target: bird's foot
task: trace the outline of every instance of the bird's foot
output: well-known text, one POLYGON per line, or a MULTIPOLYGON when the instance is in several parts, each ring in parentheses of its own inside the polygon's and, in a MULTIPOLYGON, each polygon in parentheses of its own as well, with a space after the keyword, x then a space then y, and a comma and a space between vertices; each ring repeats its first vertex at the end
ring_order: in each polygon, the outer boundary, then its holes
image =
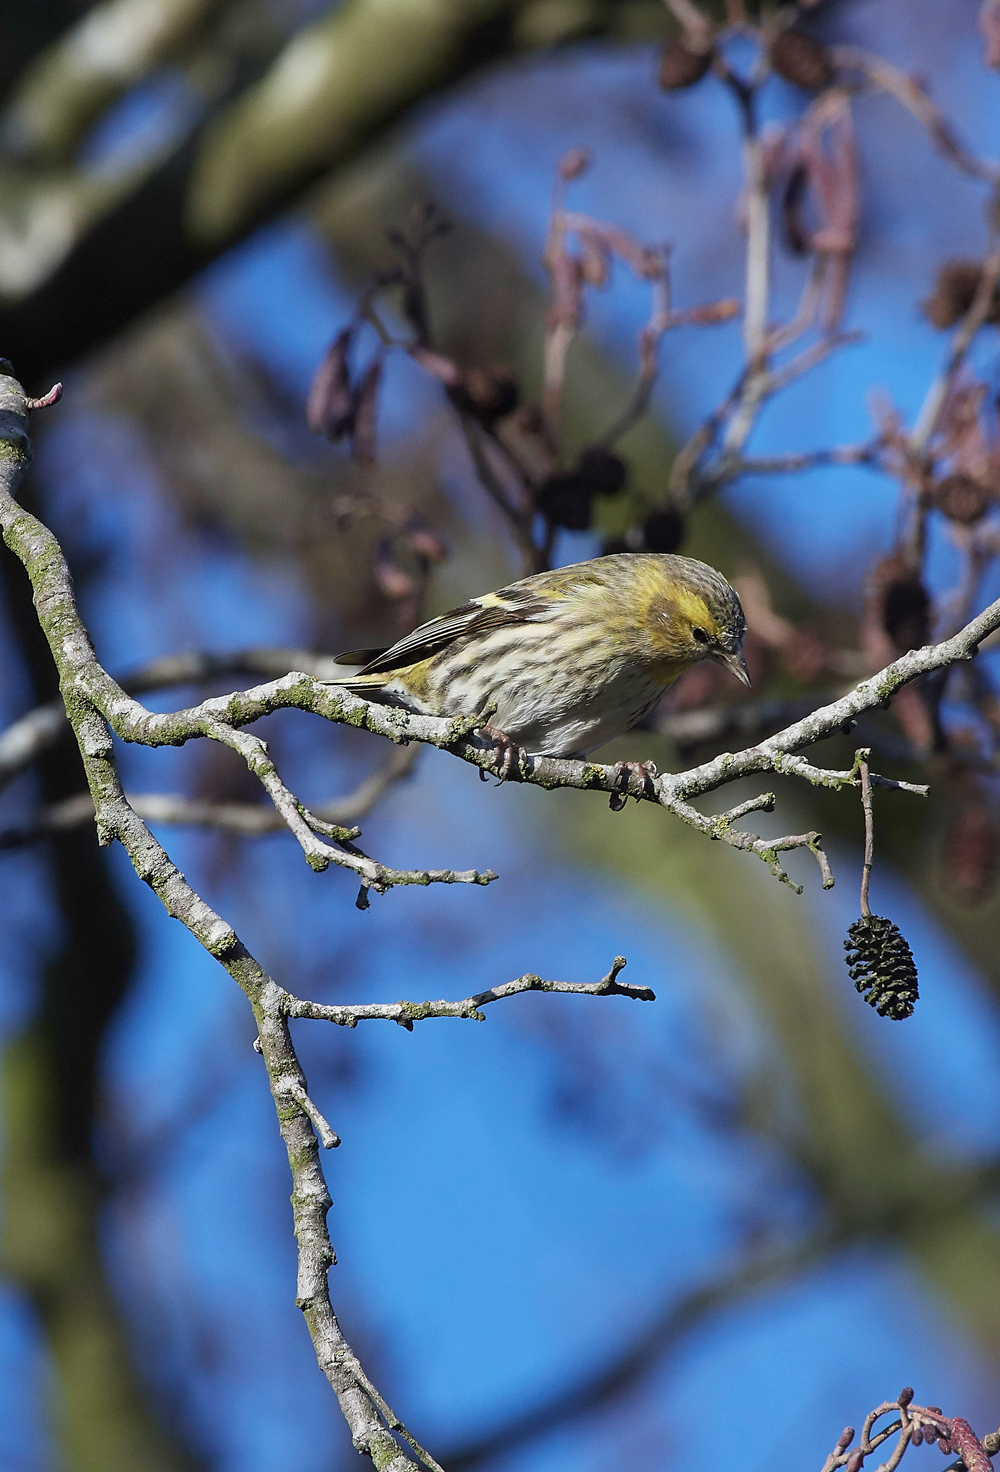
MULTIPOLYGON (((527 754, 524 748, 518 745, 503 731, 498 728, 487 725, 480 728, 480 734, 493 744, 498 785, 512 777, 519 777, 527 764, 527 754)), ((480 780, 488 780, 485 771, 480 767, 480 780)))
POLYGON ((609 805, 612 811, 619 812, 625 807, 628 797, 633 796, 637 800, 653 791, 653 780, 657 775, 657 768, 653 761, 638 762, 624 761, 616 764, 614 769, 616 790, 611 794, 609 805))

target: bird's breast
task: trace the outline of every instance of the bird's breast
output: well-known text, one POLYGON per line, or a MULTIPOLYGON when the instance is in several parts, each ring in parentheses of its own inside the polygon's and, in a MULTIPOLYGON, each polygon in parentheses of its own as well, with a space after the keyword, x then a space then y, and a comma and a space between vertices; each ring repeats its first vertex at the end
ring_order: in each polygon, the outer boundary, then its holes
POLYGON ((648 677, 663 690, 671 685, 690 665, 690 661, 666 658, 655 661, 647 667, 648 677))

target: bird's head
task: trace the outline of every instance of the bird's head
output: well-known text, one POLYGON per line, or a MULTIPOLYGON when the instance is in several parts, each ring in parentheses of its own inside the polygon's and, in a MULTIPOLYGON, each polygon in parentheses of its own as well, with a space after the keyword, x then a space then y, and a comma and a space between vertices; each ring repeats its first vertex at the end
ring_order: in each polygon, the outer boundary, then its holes
POLYGON ((662 555, 657 559, 661 566, 661 592, 650 604, 651 630, 667 661, 685 665, 710 658, 720 663, 746 685, 751 684, 743 652, 746 621, 738 595, 722 575, 705 563, 677 555, 662 555))

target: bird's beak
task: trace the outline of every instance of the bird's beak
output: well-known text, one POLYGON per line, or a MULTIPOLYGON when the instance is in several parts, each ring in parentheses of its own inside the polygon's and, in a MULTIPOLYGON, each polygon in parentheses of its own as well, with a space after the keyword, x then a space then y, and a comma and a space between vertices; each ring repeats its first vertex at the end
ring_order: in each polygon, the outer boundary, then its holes
POLYGON ((741 645, 737 645, 733 650, 718 648, 712 651, 712 657, 732 673, 746 686, 750 686, 751 680, 741 645))

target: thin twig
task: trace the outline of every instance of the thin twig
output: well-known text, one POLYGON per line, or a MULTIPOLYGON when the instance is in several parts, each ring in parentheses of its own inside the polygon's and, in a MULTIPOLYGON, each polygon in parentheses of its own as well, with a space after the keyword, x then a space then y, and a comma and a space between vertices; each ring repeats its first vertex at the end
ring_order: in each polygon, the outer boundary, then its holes
POLYGON ((341 1143, 340 1137, 334 1132, 325 1118, 310 1098, 303 1083, 296 1076, 278 1081, 277 1090, 296 1100, 302 1107, 310 1119, 323 1146, 328 1149, 337 1148, 341 1143))
POLYGON ((463 434, 479 481, 506 518, 518 547, 532 571, 537 570, 538 550, 532 535, 532 515, 527 506, 520 507, 513 503, 490 463, 482 438, 481 428, 470 415, 460 414, 460 420, 463 434))
POLYGON ((871 753, 865 750, 856 754, 861 784, 861 792, 865 823, 865 848, 860 895, 860 907, 862 916, 867 918, 872 914, 869 905, 869 886, 873 862, 874 838, 872 787, 866 758, 871 753))
POLYGON ((982 272, 973 300, 953 335, 945 363, 928 390, 909 439, 910 448, 915 455, 922 455, 936 429, 941 409, 956 374, 964 361, 975 335, 983 325, 993 306, 997 287, 1000 282, 1000 249, 995 249, 984 262, 982 272))
POLYGON ((830 47, 830 57, 836 67, 859 71, 870 84, 892 96, 926 128, 937 148, 960 170, 974 177, 996 182, 1000 176, 997 166, 974 155, 957 138, 946 118, 931 101, 923 87, 912 77, 880 56, 858 47, 840 44, 830 47))
POLYGON ((736 474, 762 474, 793 473, 826 465, 853 465, 872 464, 876 462, 880 443, 877 439, 863 444, 834 447, 827 449, 762 457, 741 457, 736 466, 736 474))
MULTIPOLYGON (((495 745, 475 732, 487 722, 484 713, 446 720, 367 702, 336 685, 325 685, 295 672, 269 684, 211 699, 187 711, 154 714, 126 695, 91 657, 81 664, 77 678, 122 738, 148 745, 179 745, 206 734, 206 727, 219 720, 231 729, 249 724, 276 709, 291 707, 310 710, 328 720, 356 725, 399 743, 415 740, 438 746, 487 771, 496 770, 495 745)), ((655 801, 706 835, 751 852, 771 863, 784 840, 766 843, 736 829, 719 830, 718 822, 689 806, 692 799, 740 777, 769 770, 794 775, 815 784, 836 787, 856 784, 856 774, 813 767, 795 753, 882 705, 912 680, 972 657, 982 640, 1000 627, 1000 599, 949 640, 907 653, 836 701, 755 746, 676 775, 660 774, 639 799, 655 801)), ((548 788, 567 787, 611 793, 618 791, 620 774, 616 767, 578 759, 531 756, 513 779, 548 788)), ((388 883, 454 882, 460 877, 411 871, 386 877, 388 883)), ((487 876, 461 875, 461 882, 488 882, 487 876)), ((797 834, 794 844, 809 847, 814 838, 797 834)), ((902 790, 923 791, 912 784, 895 784, 902 790)))
POLYGON ((352 1005, 322 1004, 286 995, 283 1002, 283 1010, 288 1017, 330 1021, 339 1026, 354 1027, 360 1022, 371 1020, 390 1021, 411 1032, 414 1023, 433 1018, 448 1018, 484 1021, 483 1006, 525 992, 537 991, 596 996, 616 995, 644 1001, 656 1000, 653 991, 643 984, 619 982, 617 978, 626 965, 625 958, 618 956, 608 974, 600 982, 589 984, 545 980, 534 974, 528 973, 512 981, 457 1001, 438 1001, 359 1004, 352 1005))

